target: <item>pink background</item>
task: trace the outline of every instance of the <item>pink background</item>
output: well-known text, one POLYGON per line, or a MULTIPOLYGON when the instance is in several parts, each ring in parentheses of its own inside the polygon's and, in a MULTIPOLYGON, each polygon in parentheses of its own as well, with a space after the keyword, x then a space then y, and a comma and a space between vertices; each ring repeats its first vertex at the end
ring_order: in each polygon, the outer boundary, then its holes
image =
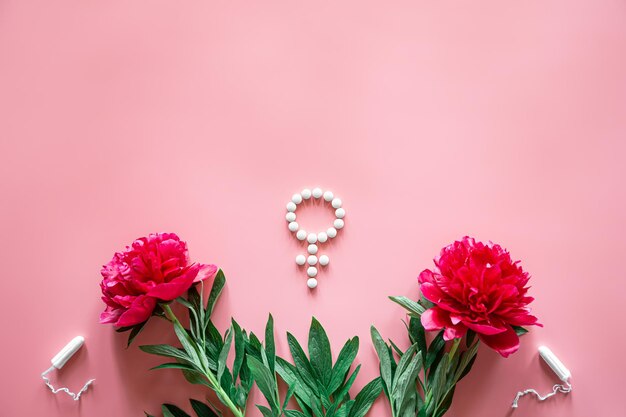
MULTIPOLYGON (((220 264, 229 282, 215 315, 222 330, 232 314, 248 329, 261 333, 268 311, 275 315, 280 354, 286 354, 285 330, 304 339, 312 314, 327 326, 335 351, 354 333, 361 337, 359 360, 365 367, 356 384, 359 389, 378 371, 368 332, 372 322, 386 336, 405 343, 401 309, 385 299, 387 294, 417 295, 417 275, 447 243, 466 234, 503 243, 533 276, 534 311, 545 325, 524 337, 520 352, 506 360, 483 348, 473 372, 460 384, 450 417, 508 416, 515 391, 529 386, 545 391, 557 380, 538 360, 536 346, 547 343, 572 370, 574 391, 544 404, 526 398, 513 416, 623 416, 625 278, 624 273, 626 110, 626 1, 522 1, 396 2, 376 5, 364 2, 283 2, 59 1, 40 2, 4 0, 0 2, 0 126, 2 301, 0 414, 8 416, 141 416, 144 409, 156 413, 162 401, 182 404, 190 395, 199 399, 204 391, 188 386, 177 371, 146 371, 161 360, 124 347, 124 337, 99 323, 99 267, 134 238, 155 231, 175 231, 189 242, 193 259, 220 264), (307 291, 305 274, 293 264, 300 247, 286 229, 284 206, 293 192, 315 185, 329 188, 344 199, 347 214, 345 231, 326 249, 332 260, 315 292, 307 291), (79 404, 48 392, 39 377, 52 355, 77 333, 87 337, 86 347, 54 379, 76 389, 90 376, 98 379, 79 404)), ((175 341, 166 323, 152 322, 137 344, 175 341)), ((329 221, 330 212, 319 209, 302 215, 304 227, 321 227, 329 221)), ((370 415, 389 416, 383 399, 370 415)))

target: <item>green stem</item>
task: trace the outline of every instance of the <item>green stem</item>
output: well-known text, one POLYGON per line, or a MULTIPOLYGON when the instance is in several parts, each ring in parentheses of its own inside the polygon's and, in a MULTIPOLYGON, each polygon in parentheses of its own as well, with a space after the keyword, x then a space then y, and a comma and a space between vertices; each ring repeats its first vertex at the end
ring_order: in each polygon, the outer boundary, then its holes
MULTIPOLYGON (((195 364, 201 367, 203 376, 206 377, 211 387, 218 395, 218 399, 231 410, 235 417, 244 417, 245 415, 231 400, 227 393, 223 390, 216 377, 211 371, 200 364, 195 364)), ((171 320, 173 324, 187 334, 186 331, 168 304, 161 304, 167 318, 171 320)), ((191 340, 193 344, 197 346, 196 341, 191 340)), ((204 354, 204 352, 200 352, 200 354, 204 354)))

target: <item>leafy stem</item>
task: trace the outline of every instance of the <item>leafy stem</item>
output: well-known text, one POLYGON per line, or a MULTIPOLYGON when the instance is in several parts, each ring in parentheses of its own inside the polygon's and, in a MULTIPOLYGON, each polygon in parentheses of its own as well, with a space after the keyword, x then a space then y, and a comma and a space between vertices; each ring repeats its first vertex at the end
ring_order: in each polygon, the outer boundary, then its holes
MULTIPOLYGON (((201 360, 195 364, 198 369, 208 381, 211 387, 217 394, 220 401, 230 409, 235 417, 244 417, 246 411, 240 409, 234 404, 227 393, 219 384, 216 377, 211 371, 205 363, 206 361, 201 360)), ((174 325, 176 333, 179 337, 186 340, 185 343, 182 339, 181 342, 187 351, 189 346, 193 351, 193 353, 188 351, 187 353, 200 358, 204 357, 203 352, 199 351, 198 344, 191 337, 182 325, 168 304, 161 304, 166 316, 174 325)))

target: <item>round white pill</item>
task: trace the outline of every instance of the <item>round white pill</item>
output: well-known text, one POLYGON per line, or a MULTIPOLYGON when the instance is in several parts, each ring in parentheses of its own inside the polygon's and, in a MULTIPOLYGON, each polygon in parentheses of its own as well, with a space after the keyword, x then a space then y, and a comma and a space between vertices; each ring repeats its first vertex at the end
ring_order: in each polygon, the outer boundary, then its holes
POLYGON ((345 216, 345 209, 341 208, 339 208, 335 210, 335 216, 340 219, 343 219, 345 216))
POLYGON ((317 245, 313 244, 309 244, 307 249, 308 253, 312 255, 316 254, 318 250, 318 249, 317 245))
POLYGON ((299 229, 296 235, 297 239, 301 241, 305 239, 307 235, 307 233, 306 231, 301 229, 300 231, 299 229))
POLYGON ((325 266, 329 264, 329 257, 326 255, 322 255, 319 257, 319 261, 320 265, 325 266))
POLYGON ((294 222, 296 219, 296 214, 293 212, 288 212, 285 217, 288 222, 294 222))
POLYGON ((327 191, 323 193, 323 196, 324 200, 329 202, 333 200, 334 196, 333 192, 331 191, 327 191))
POLYGON ((297 222, 293 221, 289 223, 288 227, 290 231, 294 232, 298 231, 299 227, 299 224, 297 222))
POLYGON ((310 277, 315 277, 317 274, 317 268, 316 268, 312 266, 307 269, 307 275, 310 277))
POLYGON ((311 190, 307 188, 306 188, 302 190, 301 193, 302 198, 306 200, 306 199, 310 199, 312 194, 311 190))
POLYGON ((307 286, 311 289, 312 289, 316 288, 318 283, 316 279, 314 278, 309 278, 307 281, 307 286))
POLYGON ((296 209, 296 204, 293 202, 291 201, 287 203, 286 207, 288 212, 294 212, 296 209))
POLYGON ((337 235, 337 230, 333 227, 329 228, 328 228, 326 232, 328 237, 331 238, 335 238, 337 235))
POLYGON ((309 255, 307 259, 307 263, 312 266, 316 265, 318 261, 318 260, 317 256, 313 255, 309 255))
POLYGON ((344 221, 341 219, 335 219, 333 224, 335 229, 342 229, 344 226, 344 221))
POLYGON ((328 236, 326 232, 319 232, 317 236, 317 240, 322 243, 324 243, 328 240, 328 236))
POLYGON ((342 200, 339 198, 334 198, 331 203, 332 207, 336 209, 341 208, 342 206, 342 200))
POLYGON ((314 233, 309 233, 307 237, 307 241, 312 244, 317 242, 317 235, 314 233))
POLYGON ((291 201, 296 204, 296 205, 301 203, 303 199, 301 194, 298 193, 293 195, 291 201))
POLYGON ((316 187, 312 191, 312 195, 314 198, 318 198, 322 197, 323 193, 323 191, 321 189, 316 187))
POLYGON ((301 265, 300 266, 304 265, 306 261, 306 257, 303 255, 298 255, 295 260, 297 265, 301 265))

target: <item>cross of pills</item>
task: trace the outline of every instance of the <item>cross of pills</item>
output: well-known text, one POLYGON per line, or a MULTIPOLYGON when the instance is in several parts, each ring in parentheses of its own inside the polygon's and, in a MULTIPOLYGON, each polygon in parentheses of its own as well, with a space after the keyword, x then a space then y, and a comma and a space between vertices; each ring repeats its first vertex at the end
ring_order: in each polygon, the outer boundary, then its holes
POLYGON ((294 194, 291 199, 286 205, 287 213, 285 217, 288 224, 288 229, 293 233, 299 241, 306 241, 308 243, 307 254, 299 254, 295 260, 297 265, 302 266, 308 263, 307 272, 308 277, 307 286, 311 289, 316 288, 318 283, 316 277, 318 273, 317 265, 326 266, 329 264, 330 260, 327 255, 319 255, 319 250, 318 246, 336 237, 338 233, 344 226, 345 209, 342 206, 342 200, 334 195, 332 191, 324 191, 319 188, 310 189, 306 188, 299 193, 294 194), (308 232, 300 227, 296 220, 296 209, 303 201, 311 199, 322 199, 330 204, 335 211, 335 219, 332 226, 325 231, 317 232, 308 232))

